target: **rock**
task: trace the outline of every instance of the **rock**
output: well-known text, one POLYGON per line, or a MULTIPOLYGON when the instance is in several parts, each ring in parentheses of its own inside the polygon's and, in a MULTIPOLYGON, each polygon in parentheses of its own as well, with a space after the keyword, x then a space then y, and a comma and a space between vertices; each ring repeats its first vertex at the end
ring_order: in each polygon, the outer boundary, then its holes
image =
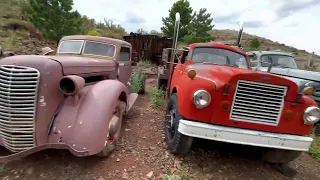
POLYGON ((151 171, 145 176, 149 179, 153 176, 153 171, 151 171))
POLYGON ((125 129, 126 132, 131 130, 129 129, 125 129))
POLYGON ((155 147, 150 146, 149 149, 151 150, 155 150, 155 147))
POLYGON ((125 179, 129 179, 129 174, 126 172, 125 171, 122 175, 122 178, 125 179))
POLYGON ((97 180, 106 180, 104 178, 100 176, 97 180))
POLYGON ((181 168, 181 163, 183 162, 179 161, 175 161, 174 163, 175 169, 176 167, 179 171, 181 168))
POLYGON ((28 167, 30 168, 26 169, 26 174, 30 175, 31 174, 33 173, 33 168, 32 167, 28 167))
POLYGON ((117 157, 116 162, 120 162, 120 159, 118 158, 117 157))

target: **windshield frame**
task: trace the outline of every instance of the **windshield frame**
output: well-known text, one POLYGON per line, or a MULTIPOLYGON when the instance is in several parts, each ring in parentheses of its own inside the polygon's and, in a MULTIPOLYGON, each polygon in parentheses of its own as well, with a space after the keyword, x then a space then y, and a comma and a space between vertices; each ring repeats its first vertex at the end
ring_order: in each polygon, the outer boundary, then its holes
POLYGON ((83 47, 84 45, 84 41, 86 40, 80 40, 74 39, 76 40, 63 40, 63 41, 59 43, 59 46, 57 50, 57 54, 81 54, 82 52, 83 47), (65 42, 67 41, 79 41, 83 43, 81 43, 81 47, 79 51, 80 52, 75 53, 77 52, 62 52, 60 51, 61 47, 61 45, 65 42))
POLYGON ((232 65, 226 64, 220 64, 207 61, 209 62, 202 62, 205 63, 211 63, 223 66, 229 66, 242 69, 246 69, 249 70, 250 68, 250 64, 249 64, 247 56, 238 52, 230 50, 230 49, 223 48, 219 47, 205 46, 199 46, 201 47, 196 47, 192 49, 187 58, 189 60, 194 62, 195 63, 199 63, 201 62, 196 62, 192 60, 192 59, 194 55, 194 50, 198 48, 208 48, 224 50, 229 52, 237 54, 244 57, 246 63, 244 67, 237 67, 232 65))
POLYGON ((293 62, 295 66, 296 67, 285 66, 287 67, 276 66, 272 65, 272 67, 279 68, 287 68, 294 69, 298 69, 298 68, 295 58, 293 56, 282 54, 265 54, 261 55, 259 59, 260 59, 260 66, 264 68, 269 67, 267 66, 263 66, 262 63, 263 65, 262 58, 265 56, 270 56, 272 59, 272 56, 275 56, 288 57, 289 59, 292 58, 293 62))
POLYGON ((115 44, 103 42, 88 40, 81 39, 83 40, 75 39, 71 39, 69 40, 64 40, 60 42, 58 47, 57 50, 57 54, 73 54, 89 56, 95 56, 99 57, 112 58, 116 56, 117 50, 117 46, 115 44), (106 56, 102 55, 90 54, 84 53, 84 50, 87 42, 97 43, 101 44, 112 45, 114 47, 114 51, 113 56, 106 56), (66 42, 67 41, 78 41, 82 42, 81 45, 80 51, 78 52, 61 52, 60 50, 62 43, 66 42))

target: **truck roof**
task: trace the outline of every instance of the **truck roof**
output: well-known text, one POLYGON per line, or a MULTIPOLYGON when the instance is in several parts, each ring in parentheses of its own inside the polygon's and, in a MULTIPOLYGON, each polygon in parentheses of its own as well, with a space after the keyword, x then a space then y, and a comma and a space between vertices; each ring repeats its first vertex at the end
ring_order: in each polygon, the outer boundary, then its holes
POLYGON ((123 40, 122 40, 111 38, 99 36, 82 35, 72 35, 70 36, 66 36, 62 37, 60 41, 67 40, 89 40, 93 41, 109 43, 113 44, 117 46, 123 45, 130 46, 131 48, 131 44, 123 40))
POLYGON ((193 48, 198 47, 212 47, 225 49, 239 53, 245 56, 247 56, 246 52, 243 51, 235 47, 221 43, 213 42, 209 42, 207 43, 194 43, 189 45, 189 47, 193 49, 193 48))
POLYGON ((280 55, 284 55, 294 57, 294 55, 290 53, 278 51, 250 51, 246 53, 249 55, 253 53, 257 55, 261 55, 259 56, 266 54, 280 55))

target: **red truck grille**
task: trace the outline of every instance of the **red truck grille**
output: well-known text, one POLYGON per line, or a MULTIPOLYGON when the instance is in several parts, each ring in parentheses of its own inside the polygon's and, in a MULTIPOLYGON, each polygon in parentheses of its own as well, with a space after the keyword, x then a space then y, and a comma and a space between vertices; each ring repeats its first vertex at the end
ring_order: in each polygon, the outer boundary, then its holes
POLYGON ((10 65, 2 65, 0 68, 0 136, 3 141, 6 148, 13 152, 17 152, 25 150, 34 147, 35 143, 34 132, 34 124, 36 107, 37 91, 39 80, 40 72, 34 68, 10 65))
POLYGON ((279 122, 284 102, 284 98, 287 91, 287 87, 263 83, 253 82, 249 81, 239 80, 237 86, 236 92, 234 96, 234 100, 231 111, 230 119, 239 121, 243 121, 256 123, 272 125, 277 126, 279 122))

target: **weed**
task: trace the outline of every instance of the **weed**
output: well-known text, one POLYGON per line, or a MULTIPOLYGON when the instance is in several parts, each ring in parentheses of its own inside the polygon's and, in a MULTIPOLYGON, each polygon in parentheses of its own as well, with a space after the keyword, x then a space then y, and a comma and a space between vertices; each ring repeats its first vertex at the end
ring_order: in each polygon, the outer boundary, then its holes
POLYGON ((0 175, 3 171, 4 173, 4 166, 0 166, 0 175))
POLYGON ((154 88, 150 89, 150 98, 151 106, 154 108, 163 108, 164 106, 164 102, 165 104, 164 100, 165 92, 161 89, 154 88))
POLYGON ((163 180, 187 180, 190 179, 184 176, 175 175, 171 175, 165 174, 162 179, 163 180))
POLYGON ((152 66, 152 64, 150 60, 139 60, 139 62, 137 64, 138 67, 141 68, 145 69, 153 67, 152 66))
POLYGON ((312 155, 314 158, 315 156, 315 158, 320 160, 320 137, 315 135, 314 131, 311 136, 314 140, 311 147, 309 151, 312 155))
POLYGON ((2 45, 5 50, 9 50, 12 51, 18 48, 19 43, 19 39, 15 36, 13 36, 5 38, 3 43, 2 45))
POLYGON ((146 75, 140 72, 135 72, 132 74, 132 78, 131 87, 132 91, 139 94, 144 94, 145 90, 145 85, 146 75))

